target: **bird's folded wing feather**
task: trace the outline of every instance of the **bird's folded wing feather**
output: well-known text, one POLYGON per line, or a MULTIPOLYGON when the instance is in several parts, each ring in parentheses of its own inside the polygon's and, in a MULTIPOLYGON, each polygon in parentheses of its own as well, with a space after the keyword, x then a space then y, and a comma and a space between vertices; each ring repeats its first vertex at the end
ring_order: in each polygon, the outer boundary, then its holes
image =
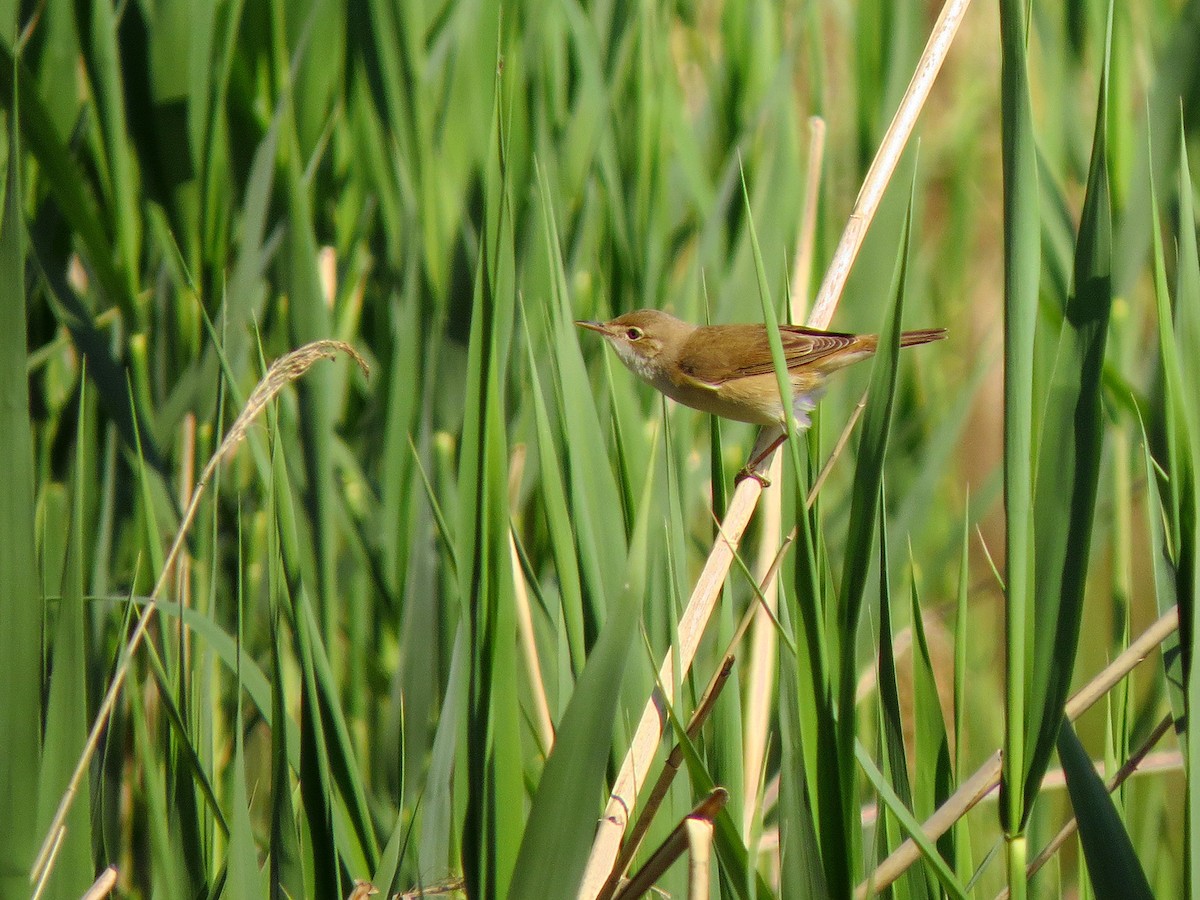
MULTIPOLYGON (((707 328, 698 328, 684 347, 678 361, 679 369, 691 381, 710 386, 720 385, 729 379, 769 373, 775 370, 764 325, 726 325, 719 341, 706 334, 707 328)), ((858 339, 852 334, 822 331, 798 326, 780 326, 780 333, 786 363, 789 369, 811 365, 853 344, 858 339)))

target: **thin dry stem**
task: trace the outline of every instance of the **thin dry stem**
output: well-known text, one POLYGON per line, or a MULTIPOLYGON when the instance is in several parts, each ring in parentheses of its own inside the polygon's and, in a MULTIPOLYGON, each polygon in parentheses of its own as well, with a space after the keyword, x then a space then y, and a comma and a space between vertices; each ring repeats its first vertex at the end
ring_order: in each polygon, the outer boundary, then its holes
MULTIPOLYGON (((614 895, 620 882, 638 850, 651 824, 683 762, 684 754, 682 743, 675 745, 656 781, 638 818, 630 832, 629 838, 624 844, 611 876, 599 895, 598 900, 606 900, 614 895)), ((732 655, 727 655, 718 669, 685 729, 689 739, 694 740, 708 718, 732 670, 734 659, 732 655)))
POLYGON ((904 95, 862 185, 850 217, 818 293, 809 322, 810 326, 823 329, 828 327, 859 249, 919 115, 971 0, 947 0, 940 14, 904 95))
MULTIPOLYGON (((1073 722, 1148 656, 1172 633, 1178 629, 1178 609, 1174 606, 1157 620, 1106 667, 1067 702, 1063 711, 1068 720, 1073 722)), ((1001 755, 997 750, 921 827, 929 841, 935 841, 1000 783, 1001 755)), ((909 838, 884 860, 867 881, 857 886, 856 897, 866 897, 868 884, 875 893, 881 892, 895 882, 921 855, 915 843, 909 838)))
POLYGON ((671 833, 655 851, 643 867, 621 889, 615 896, 620 900, 632 900, 645 893, 688 847, 688 837, 687 820, 695 819, 711 822, 725 805, 729 796, 724 788, 717 787, 696 806, 693 810, 671 833))
POLYGON ((334 340, 320 340, 305 345, 277 359, 253 390, 241 413, 206 466, 189 502, 158 578, 122 652, 121 658, 108 689, 102 701, 82 752, 50 826, 31 872, 31 881, 42 885, 52 872, 55 855, 52 850, 61 840, 66 816, 95 752, 104 729, 114 709, 133 658, 158 608, 159 599, 172 572, 198 508, 200 500, 217 467, 243 439, 250 426, 284 387, 301 376, 319 359, 332 359, 339 353, 349 354, 366 374, 368 368, 361 356, 348 344, 334 340))
MULTIPOLYGON (((1167 714, 1130 758, 1106 784, 1106 789, 1110 794, 1118 788, 1130 777, 1137 772, 1142 762, 1152 749, 1171 727, 1174 721, 1171 715, 1167 714)), ((1054 855, 1078 829, 1078 819, 1074 816, 1067 821, 1056 835, 1027 867, 1027 878, 1032 878, 1054 855)), ((1008 900, 1010 890, 1006 887, 998 895, 997 900, 1008 900)))
MULTIPOLYGON (((508 539, 513 576, 515 605, 518 631, 523 660, 530 683, 534 702, 534 719, 543 754, 548 757, 553 747, 555 735, 553 723, 548 704, 543 675, 537 651, 528 586, 521 564, 514 531, 510 525, 508 539)), ((521 480, 523 475, 526 456, 524 444, 515 447, 510 462, 508 491, 510 508, 517 508, 521 480)))
MULTIPOLYGON (((665 703, 673 702, 671 686, 675 683, 674 659, 678 657, 683 673, 689 669, 733 558, 737 543, 741 539, 762 489, 758 480, 747 478, 738 483, 720 534, 710 554, 678 625, 678 641, 673 651, 666 653, 658 672, 658 684, 662 686, 665 703)), ((631 809, 636 805, 637 796, 647 776, 664 729, 664 716, 659 707, 660 698, 657 690, 647 702, 616 780, 599 826, 580 892, 581 897, 595 898, 606 882, 614 864, 631 809)))
MULTIPOLYGON (((683 746, 677 743, 667 759, 619 855, 610 877, 599 893, 598 900, 607 900, 613 893, 632 860, 683 762, 683 746)), ((749 605, 729 642, 721 664, 711 678, 685 729, 688 738, 694 740, 708 718, 726 683, 735 661, 736 649, 756 615, 763 607, 761 602, 749 605)), ((774 586, 782 560, 795 537, 794 529, 785 539, 772 559, 764 576, 758 594, 763 595, 774 586)), ((767 617, 773 618, 767 609, 767 617)))
POLYGON ((518 630, 523 658, 533 694, 535 721, 544 756, 549 756, 554 744, 555 732, 546 694, 543 675, 538 657, 527 585, 521 566, 513 532, 509 530, 509 546, 513 571, 514 591, 518 630))
POLYGON ((844 451, 847 445, 851 434, 865 409, 868 394, 864 392, 851 414, 826 462, 814 482, 806 499, 806 506, 811 508, 821 488, 829 476, 836 461, 844 451))
POLYGON ((110 866, 105 869, 82 897, 81 900, 101 900, 101 898, 108 897, 115 888, 118 876, 118 871, 115 866, 110 866))
POLYGON ((820 116, 813 116, 808 119, 809 133, 809 149, 805 196, 790 289, 791 297, 791 314, 793 323, 802 321, 808 304, 808 295, 814 256, 816 223, 819 204, 820 181, 825 146, 826 124, 820 116))
MULTIPOLYGON (((750 612, 759 611, 753 618, 746 678, 747 682, 743 736, 743 808, 741 812, 742 839, 748 846, 759 814, 758 789, 765 763, 768 730, 771 716, 777 637, 772 616, 777 610, 777 584, 772 578, 768 584, 764 579, 763 593, 765 610, 755 603, 750 612)), ((765 491, 762 531, 764 537, 780 534, 782 528, 782 455, 776 453, 769 470, 769 478, 772 486, 765 491)), ((774 556, 770 539, 760 542, 758 566, 761 571, 770 566, 774 556)))
POLYGON ((688 892, 689 900, 707 900, 709 892, 711 850, 715 828, 711 819, 688 817, 684 822, 689 852, 689 871, 688 892))

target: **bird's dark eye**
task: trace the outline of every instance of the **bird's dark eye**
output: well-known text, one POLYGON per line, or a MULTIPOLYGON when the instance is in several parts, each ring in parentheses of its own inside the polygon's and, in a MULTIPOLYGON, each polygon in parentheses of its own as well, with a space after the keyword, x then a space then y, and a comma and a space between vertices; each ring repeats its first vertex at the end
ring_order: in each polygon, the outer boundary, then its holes
POLYGON ((631 327, 627 329, 626 334, 627 339, 631 341, 638 341, 643 335, 642 329, 635 327, 631 327))

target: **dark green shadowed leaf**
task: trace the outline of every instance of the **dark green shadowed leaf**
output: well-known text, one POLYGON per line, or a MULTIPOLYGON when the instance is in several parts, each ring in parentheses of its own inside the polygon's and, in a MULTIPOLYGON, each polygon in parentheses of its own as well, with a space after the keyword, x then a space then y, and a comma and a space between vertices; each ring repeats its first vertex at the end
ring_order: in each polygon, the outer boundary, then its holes
POLYGON ((1069 722, 1064 722, 1058 736, 1057 746, 1074 812, 1093 890, 1098 900, 1151 900, 1154 896, 1131 842, 1129 834, 1107 790, 1069 722))
POLYGON ((128 696, 130 700, 130 717, 135 758, 144 770, 145 776, 140 785, 140 800, 144 805, 144 819, 153 874, 154 893, 170 900, 182 900, 189 895, 183 860, 179 859, 171 840, 165 783, 165 762, 161 744, 150 735, 148 711, 139 692, 131 692, 128 696))
POLYGON ((20 147, 10 118, 3 218, 0 222, 0 360, 0 458, 6 462, 0 468, 0 580, 5 586, 0 596, 0 695, 5 699, 0 705, 0 819, 9 838, 0 841, 0 898, 29 896, 28 876, 36 847, 41 736, 42 623, 45 616, 34 541, 34 461, 26 362, 26 300, 24 286, 24 228, 21 218, 20 147))
MULTIPOLYGON (((234 721, 234 750, 231 771, 227 773, 232 782, 230 792, 229 830, 225 888, 224 895, 237 900, 247 900, 263 895, 253 825, 250 814, 245 765, 242 691, 238 690, 234 721)), ((244 641, 245 597, 240 579, 236 601, 236 640, 238 656, 240 661, 244 641)), ((246 544, 239 515, 239 548, 246 544)), ((239 549, 239 570, 243 570, 244 557, 239 549)), ((240 664, 235 670, 235 677, 240 683, 240 664)))
POLYGON ((1177 354, 1180 364, 1180 379, 1183 420, 1177 427, 1186 426, 1186 438, 1179 437, 1171 461, 1172 477, 1180 479, 1180 485, 1174 489, 1178 549, 1180 630, 1185 677, 1192 669, 1196 598, 1199 594, 1196 581, 1200 578, 1200 561, 1196 558, 1200 550, 1200 525, 1194 515, 1200 496, 1196 481, 1200 474, 1200 404, 1196 400, 1200 386, 1200 373, 1194 363, 1200 350, 1200 249, 1195 238, 1196 225, 1189 157, 1181 130, 1177 240, 1178 251, 1174 325, 1177 354))
POLYGON ((300 740, 300 766, 298 774, 300 794, 311 842, 313 882, 312 887, 314 894, 333 896, 341 894, 342 881, 333 828, 333 795, 325 733, 321 719, 312 660, 312 629, 302 607, 307 602, 303 595, 304 588, 298 585, 293 600, 295 625, 292 650, 301 667, 300 740))
POLYGON ((65 281, 67 259, 47 258, 50 249, 39 245, 38 234, 35 230, 33 238, 37 261, 48 290, 48 300, 58 322, 70 332, 73 343, 86 360, 86 373, 95 387, 106 412, 113 420, 127 447, 134 450, 140 441, 140 450, 147 463, 161 473, 167 473, 166 463, 142 410, 130 401, 126 374, 112 352, 111 340, 99 327, 85 304, 65 281))
MULTIPOLYGON (((355 757, 343 706, 340 702, 330 662, 323 645, 315 639, 312 644, 312 671, 322 720, 321 734, 324 741, 323 754, 333 784, 337 789, 329 796, 334 805, 334 833, 339 854, 353 876, 361 877, 374 870, 378 856, 378 846, 365 795, 365 784, 355 757)), ((308 617, 309 634, 314 635, 317 626, 316 615, 304 593, 297 613, 308 617)))
POLYGON ((311 888, 314 894, 334 896, 341 893, 341 876, 333 831, 333 787, 312 648, 314 637, 305 607, 308 602, 301 569, 297 520, 282 442, 274 442, 272 456, 275 527, 280 550, 279 556, 285 578, 279 589, 283 593, 292 630, 291 652, 299 670, 300 714, 298 784, 308 840, 306 848, 310 861, 305 870, 311 872, 311 888))
POLYGON ((118 44, 118 21, 114 5, 108 1, 91 4, 83 37, 88 45, 82 58, 86 66, 90 89, 94 95, 98 126, 104 143, 103 158, 108 168, 100 174, 99 185, 106 193, 106 218, 115 234, 116 256, 126 280, 125 293, 134 300, 130 326, 139 332, 145 325, 146 312, 137 301, 142 222, 139 202, 140 186, 137 179, 133 144, 129 141, 125 105, 125 87, 118 44))
MULTIPOLYGON (((781 786, 781 820, 791 820, 783 835, 794 842, 793 857, 783 869, 783 885, 807 892, 819 881, 821 896, 829 893, 825 873, 812 871, 809 866, 821 866, 825 854, 843 854, 846 826, 842 818, 849 813, 841 800, 841 769, 845 764, 838 747, 828 620, 834 591, 825 575, 826 563, 818 509, 805 509, 813 474, 808 467, 798 473, 794 498, 796 525, 794 591, 780 593, 780 619, 797 637, 797 656, 779 653, 782 757, 781 786), (820 843, 810 829, 820 833, 820 843)), ((810 466, 817 441, 808 442, 810 466)))
POLYGON ((110 241, 95 199, 84 180, 78 176, 79 167, 68 148, 57 133, 50 114, 35 91, 22 90, 19 104, 15 102, 17 86, 33 85, 34 81, 23 62, 15 61, 8 45, 0 44, 0 102, 10 114, 15 112, 20 122, 22 141, 43 170, 47 186, 54 196, 64 216, 76 230, 87 252, 88 262, 111 302, 118 304, 131 321, 136 321, 133 311, 133 296, 129 288, 129 279, 119 267, 118 254, 110 241))
MULTIPOLYGON (((297 828, 297 820, 292 797, 291 769, 299 770, 295 725, 286 710, 285 682, 281 667, 286 645, 282 611, 276 602, 271 615, 271 652, 272 674, 270 695, 271 705, 271 802, 269 852, 269 882, 272 900, 304 895, 304 882, 297 828)), ((245 673, 239 665, 239 677, 245 673)))
POLYGON ((1024 814, 1027 820, 1055 743, 1069 689, 1078 643, 1102 446, 1101 389, 1111 304, 1111 219, 1106 146, 1107 72, 1101 78, 1091 165, 1075 255, 1074 290, 1068 301, 1041 429, 1034 508, 1034 532, 1038 543, 1035 559, 1035 606, 1027 724, 1024 814))

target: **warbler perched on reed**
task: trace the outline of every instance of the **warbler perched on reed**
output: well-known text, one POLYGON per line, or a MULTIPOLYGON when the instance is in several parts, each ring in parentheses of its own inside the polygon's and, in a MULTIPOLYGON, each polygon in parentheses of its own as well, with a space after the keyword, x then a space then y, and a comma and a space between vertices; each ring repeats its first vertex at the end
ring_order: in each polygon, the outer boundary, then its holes
MULTIPOLYGON (((607 322, 577 321, 579 326, 599 333, 611 344, 626 367, 671 399, 690 407, 732 420, 779 428, 779 433, 763 451, 757 445, 746 474, 787 436, 782 432, 786 421, 766 329, 763 324, 694 325, 657 310, 645 309, 627 313, 607 322)), ((785 325, 779 328, 784 358, 792 388, 793 418, 799 429, 810 425, 809 412, 816 406, 829 374, 876 353, 878 336, 823 331, 806 327, 785 325)), ((919 345, 946 337, 945 329, 927 329, 902 332, 900 346, 919 345)))

